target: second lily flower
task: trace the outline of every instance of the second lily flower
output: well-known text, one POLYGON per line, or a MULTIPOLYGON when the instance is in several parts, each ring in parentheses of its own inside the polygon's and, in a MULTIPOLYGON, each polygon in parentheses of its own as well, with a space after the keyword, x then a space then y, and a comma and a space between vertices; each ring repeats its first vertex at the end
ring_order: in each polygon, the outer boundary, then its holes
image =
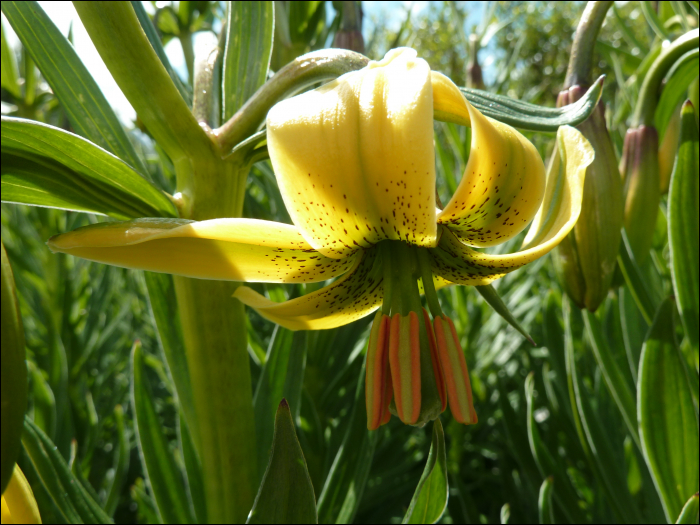
POLYGON ((449 404, 455 420, 467 424, 477 422, 465 359, 454 325, 441 310, 435 288, 449 284, 485 285, 547 253, 567 235, 579 216, 585 170, 594 157, 590 145, 575 128, 561 127, 557 136, 563 168, 546 181, 543 163, 534 146, 512 127, 480 115, 448 78, 434 71, 411 49, 392 49, 383 60, 272 107, 267 119, 268 149, 284 201, 295 226, 249 219, 221 219, 199 222, 169 219, 147 219, 90 226, 51 238, 50 249, 113 265, 201 278, 250 282, 318 282, 340 277, 323 289, 283 303, 275 303, 247 287, 238 287, 234 296, 270 320, 290 329, 324 329, 345 325, 381 307, 376 315, 368 346, 366 392, 369 429, 379 428, 394 413, 406 424, 422 425, 438 416, 449 404), (436 208, 433 116, 472 126, 471 153, 459 186, 444 210, 436 208), (474 249, 502 244, 522 231, 532 221, 521 252, 494 256, 474 249), (421 293, 425 294, 428 311, 421 306, 421 293))

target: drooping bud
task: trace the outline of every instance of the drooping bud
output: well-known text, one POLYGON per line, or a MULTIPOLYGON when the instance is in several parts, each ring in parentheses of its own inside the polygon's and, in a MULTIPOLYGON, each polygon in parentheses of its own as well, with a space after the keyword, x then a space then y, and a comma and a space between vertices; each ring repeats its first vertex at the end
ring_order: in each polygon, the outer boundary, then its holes
MULTIPOLYGON (((586 171, 582 206, 580 216, 573 230, 559 245, 554 253, 554 261, 561 284, 576 305, 594 312, 605 298, 614 276, 623 220, 623 190, 613 144, 605 122, 604 105, 601 100, 591 116, 577 127, 594 148, 596 157, 586 171)), ((557 105, 561 107, 576 102, 586 91, 580 86, 574 86, 559 94, 557 105)), ((560 168, 559 150, 555 149, 549 168, 550 172, 560 168)))
POLYGON ((390 420, 389 404, 392 398, 393 392, 389 363, 389 335, 390 317, 378 311, 375 318, 370 335, 367 353, 366 376, 366 397, 367 425, 369 430, 375 430, 390 420))
POLYGON ((480 48, 479 36, 476 34, 471 34, 469 38, 469 59, 467 67, 467 87, 482 90, 486 89, 483 79, 482 69, 478 61, 478 52, 480 48))
POLYGON ((361 2, 357 2, 353 1, 345 1, 341 2, 342 12, 340 27, 336 33, 334 38, 332 47, 351 50, 363 54, 365 53, 365 47, 362 32, 362 19, 363 15, 362 11, 361 2))
POLYGON ((659 157, 659 170, 660 190, 662 194, 668 193, 672 173, 676 155, 678 150, 680 131, 680 112, 680 106, 674 111, 668 124, 659 148, 658 159, 659 157))
POLYGON ((452 320, 445 316, 437 316, 434 320, 434 326, 439 357, 445 379, 450 409, 453 416, 459 423, 468 424, 475 424, 478 420, 473 404, 472 391, 466 361, 452 320))
POLYGON ((655 127, 642 125, 637 128, 629 129, 625 137, 623 152, 620 169, 624 185, 625 204, 624 213, 624 222, 631 248, 638 263, 641 264, 647 257, 652 245, 661 194, 659 176, 658 141, 658 135, 655 127))

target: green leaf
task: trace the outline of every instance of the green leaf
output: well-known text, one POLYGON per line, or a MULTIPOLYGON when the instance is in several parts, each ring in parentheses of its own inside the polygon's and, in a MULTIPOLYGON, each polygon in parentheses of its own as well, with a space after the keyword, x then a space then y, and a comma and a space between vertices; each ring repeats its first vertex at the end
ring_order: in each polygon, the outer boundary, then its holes
POLYGON ((55 444, 27 417, 24 423, 24 432, 22 436, 22 444, 44 487, 61 514, 68 523, 112 523, 107 515, 93 499, 79 480, 75 477, 58 451, 55 444))
POLYGON ((137 173, 125 163, 101 148, 81 137, 46 124, 14 118, 2 117, 2 164, 1 179, 3 201, 103 214, 120 219, 143 217, 176 217, 177 213, 172 203, 165 194, 137 173))
POLYGON ((645 321, 650 325, 653 318, 654 313, 659 304, 659 300, 648 287, 643 274, 636 261, 625 230, 623 227, 622 234, 622 241, 618 258, 618 264, 630 291, 645 321))
POLYGON ((74 48, 35 1, 9 1, 3 3, 2 9, 13 28, 61 103, 76 134, 80 135, 117 156, 147 178, 148 172, 135 150, 118 119, 95 81, 77 55, 74 48))
POLYGON ((606 342, 600 322, 596 316, 587 311, 583 311, 585 326, 597 362, 601 370, 607 386, 637 446, 640 447, 638 431, 636 421, 636 404, 635 395, 618 365, 606 342))
POLYGON ((438 417, 433 424, 432 442, 426 465, 406 514, 402 523, 436 523, 442 516, 447 506, 448 496, 448 485, 444 435, 442 425, 438 417))
POLYGON ((300 524, 317 523, 316 505, 313 488, 304 457, 296 435, 291 412, 287 401, 283 399, 280 404, 275 417, 275 429, 270 459, 258 493, 247 523, 254 524, 260 523, 277 524, 300 524))
POLYGON ((363 365, 357 385, 352 413, 349 420, 346 433, 326 479, 318 501, 318 513, 319 523, 352 523, 364 492, 371 465, 377 439, 377 432, 368 432, 365 402, 365 370, 363 365))
POLYGON ((200 154, 210 154, 211 142, 192 114, 154 50, 142 28, 130 2, 76 2, 74 5, 91 39, 108 69, 148 130, 174 163, 177 169, 192 169, 185 157, 200 154))
POLYGON ((180 78, 173 68, 164 49, 157 31, 146 11, 141 1, 132 1, 131 3, 135 13, 144 32, 166 71, 170 77, 178 91, 190 108, 192 104, 192 95, 191 90, 180 78))
POLYGON ((0 290, 1 308, 1 369, 0 395, 2 409, 1 414, 1 455, 0 460, 1 490, 3 493, 11 478, 19 451, 22 432, 22 424, 27 406, 27 374, 24 332, 12 271, 4 245, 0 243, 1 255, 1 286, 0 290))
POLYGON ((270 1, 258 2, 248 1, 228 2, 228 18, 226 40, 226 48, 223 65, 223 120, 230 119, 258 89, 266 81, 270 62, 274 32, 274 3, 270 1))
POLYGON ((544 480, 540 488, 538 502, 539 523, 544 525, 555 524, 552 501, 553 484, 554 480, 551 476, 544 480))
POLYGON ((19 76, 15 54, 8 44, 5 35, 4 22, 0 23, 1 33, 1 49, 0 76, 1 80, 0 85, 7 91, 16 98, 20 98, 19 76))
POLYGON ((621 443, 613 443, 605 428, 605 423, 601 418, 599 412, 595 410, 591 400, 592 396, 583 383, 579 374, 574 353, 574 337, 572 331, 572 314, 568 297, 564 297, 563 305, 565 325, 565 348, 570 400, 578 434, 589 464, 618 518, 623 521, 637 523, 642 521, 642 517, 629 492, 624 474, 624 467, 621 443))
POLYGON ((680 58, 676 62, 671 70, 667 75, 665 84, 658 103, 654 117, 655 125, 659 135, 659 143, 661 143, 665 134, 668 125, 679 104, 686 98, 688 88, 693 80, 698 77, 699 61, 700 52, 697 48, 686 53, 680 58))
POLYGON ((696 493, 687 501, 680 514, 676 522, 678 524, 687 524, 689 525, 698 523, 699 513, 699 495, 696 493))
POLYGON ((118 506, 127 477, 130 463, 130 443, 126 431, 123 409, 121 405, 117 405, 114 411, 117 439, 118 443, 116 453, 114 457, 114 475, 109 486, 107 498, 104 505, 105 511, 109 516, 113 516, 118 506))
POLYGON ((631 373, 635 383, 637 382, 639 361, 644 338, 648 330, 649 326, 645 321, 632 295, 626 287, 622 287, 619 292, 620 319, 625 350, 631 373))
POLYGON ((264 367, 257 385, 253 401, 254 405, 256 426, 256 434, 258 442, 258 465, 260 476, 264 473, 268 461, 270 448, 272 444, 274 431, 274 417, 281 399, 288 399, 290 406, 296 407, 295 420, 301 403, 301 393, 306 363, 306 344, 304 331, 293 332, 284 328, 277 326, 269 345, 264 367))
POLYGON ((534 416, 534 372, 531 372, 525 380, 525 395, 527 403, 527 428, 531 451, 542 476, 551 476, 557 480, 557 484, 560 489, 554 496, 559 505, 571 522, 580 523, 583 517, 579 507, 579 498, 569 481, 565 471, 546 446, 539 433, 534 416))
POLYGON ((186 470, 188 491, 194 512, 197 518, 197 523, 208 523, 207 514, 206 499, 202 474, 201 461, 196 451, 191 435, 191 433, 182 413, 180 413, 179 421, 180 437, 183 458, 186 470))
POLYGON ((151 389, 148 383, 141 344, 137 340, 132 349, 132 377, 131 400, 134 412, 138 447, 149 488, 154 497, 160 516, 164 523, 192 523, 194 519, 190 512, 187 495, 184 489, 182 474, 175 461, 163 432, 161 423, 155 410, 151 389))
POLYGON ((177 392, 178 404, 189 426, 196 426, 196 417, 186 352, 173 276, 169 274, 150 272, 144 272, 151 312, 157 328, 157 337, 177 392))
MULTIPOLYGON (((604 77, 600 77, 576 103, 559 108, 549 108, 517 100, 504 96, 469 88, 460 88, 460 90, 473 106, 483 114, 517 128, 526 130, 555 132, 560 126, 568 125, 575 126, 588 118, 594 110, 602 92, 604 77)), ((436 120, 443 120, 444 115, 435 115, 436 120)))
POLYGON ((700 314, 698 268, 700 264, 698 241, 698 223, 700 219, 700 205, 698 176, 699 162, 699 147, 698 132, 692 105, 688 101, 682 107, 681 120, 680 145, 670 184, 668 206, 668 220, 669 244, 671 256, 671 271, 674 290, 686 335, 696 353, 699 344, 698 321, 700 314))
POLYGON ((493 286, 489 284, 490 285, 478 286, 475 287, 478 292, 491 307, 507 322, 528 340, 531 344, 536 346, 536 344, 532 338, 521 326, 510 311, 493 286))
POLYGON ((659 18, 651 1, 647 1, 640 2, 642 9, 644 15, 651 28, 661 40, 670 40, 671 38, 668 32, 659 18))
POLYGON ((638 396, 638 420, 643 453, 664 507, 667 519, 670 523, 680 514, 684 504, 691 495, 697 492, 699 479, 698 469, 699 449, 698 421, 689 382, 680 352, 675 340, 674 305, 672 299, 666 299, 657 312, 642 351, 639 373, 638 396))

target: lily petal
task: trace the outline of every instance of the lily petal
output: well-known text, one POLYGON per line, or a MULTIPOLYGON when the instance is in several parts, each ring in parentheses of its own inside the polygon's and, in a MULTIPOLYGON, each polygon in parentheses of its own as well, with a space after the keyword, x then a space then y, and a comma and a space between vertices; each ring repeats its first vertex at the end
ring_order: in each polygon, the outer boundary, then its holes
POLYGON ((449 202, 438 216, 438 222, 447 226, 467 244, 478 247, 493 246, 507 241, 525 229, 535 215, 542 201, 545 185, 545 168, 540 156, 533 144, 512 127, 484 116, 471 105, 453 83, 442 74, 433 72, 434 105, 437 113, 450 115, 450 121, 471 125, 472 134, 470 155, 460 184, 449 202))
POLYGON ((66 253, 90 260, 127 268, 147 270, 204 279, 278 283, 319 282, 343 274, 353 266, 354 258, 339 260, 327 258, 314 250, 304 239, 295 227, 275 222, 250 219, 219 219, 197 222, 178 219, 137 219, 132 221, 104 223, 79 228, 71 232, 52 237, 47 244, 52 251, 66 253))
POLYGON ((290 330, 309 330, 328 329, 341 326, 366 316, 382 304, 383 290, 380 265, 375 250, 365 251, 357 260, 354 267, 345 275, 328 286, 304 296, 281 303, 271 301, 248 287, 242 286, 235 291, 234 297, 257 311, 261 316, 290 330))
POLYGON ((279 103, 270 110, 267 120, 269 153, 286 206, 294 223, 312 246, 328 257, 340 258, 363 247, 367 248, 384 239, 402 240, 421 246, 432 247, 436 245, 435 169, 433 137, 433 99, 429 65, 411 49, 391 50, 382 61, 372 62, 362 70, 347 74, 317 89, 279 103))
POLYGON ((561 170, 551 170, 555 177, 547 181, 544 203, 534 220, 523 246, 524 250, 513 254, 503 255, 492 255, 476 251, 462 243, 450 229, 444 228, 438 248, 430 250, 433 262, 434 273, 454 283, 469 285, 482 285, 487 284, 518 268, 533 261, 549 252, 569 233, 577 221, 580 212, 586 168, 593 162, 594 150, 580 132, 569 126, 558 128, 557 141, 561 156, 561 170))

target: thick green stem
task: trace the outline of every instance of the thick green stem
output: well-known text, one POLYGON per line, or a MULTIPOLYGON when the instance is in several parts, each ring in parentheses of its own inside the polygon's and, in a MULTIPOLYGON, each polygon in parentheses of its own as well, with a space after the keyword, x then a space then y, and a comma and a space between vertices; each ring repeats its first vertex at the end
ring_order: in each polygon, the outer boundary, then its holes
POLYGON ((179 38, 185 59, 186 64, 188 72, 188 77, 190 85, 194 85, 194 57, 193 40, 192 35, 189 31, 185 31, 180 34, 179 38))
POLYGON ((568 88, 575 85, 589 86, 591 82, 591 73, 595 44, 598 34, 609 9, 613 5, 613 1, 589 1, 586 6, 579 22, 574 38, 564 88, 568 88))
POLYGON ((269 81, 263 85, 234 116, 222 126, 214 131, 223 152, 229 152, 239 143, 254 133, 263 122, 270 108, 277 102, 285 97, 298 92, 313 84, 333 79, 347 72, 358 70, 366 66, 370 59, 360 54, 350 51, 335 49, 326 49, 321 51, 310 53, 298 58, 283 68, 269 81))
POLYGON ((664 49, 654 62, 645 77, 638 97, 631 128, 636 128, 643 125, 648 126, 654 126, 654 118, 658 102, 661 85, 666 75, 680 57, 690 50, 698 48, 699 38, 699 31, 696 29, 681 36, 670 45, 664 49))
POLYGON ((116 82, 156 141, 161 145, 178 169, 182 169, 188 164, 187 157, 214 148, 205 132, 201 129, 154 50, 141 26, 130 2, 74 2, 75 7, 91 39, 116 82))
POLYGON ((197 416, 196 443, 200 456, 209 523, 243 523, 252 506, 256 490, 256 445, 249 358, 247 352, 246 316, 243 305, 231 296, 236 285, 231 283, 174 277, 187 355, 194 404, 197 416))

